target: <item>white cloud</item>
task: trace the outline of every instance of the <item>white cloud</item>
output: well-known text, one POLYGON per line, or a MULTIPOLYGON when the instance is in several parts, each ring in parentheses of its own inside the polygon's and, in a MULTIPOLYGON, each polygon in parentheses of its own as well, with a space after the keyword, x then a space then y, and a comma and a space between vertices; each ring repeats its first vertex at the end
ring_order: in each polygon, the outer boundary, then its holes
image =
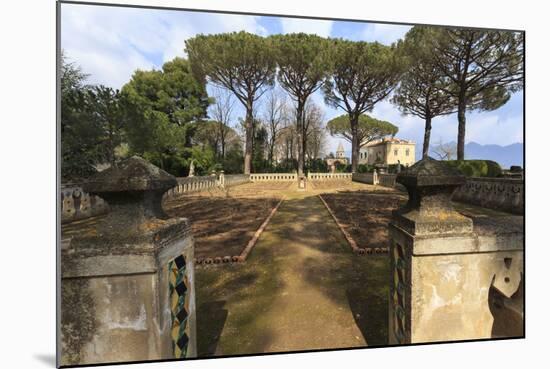
POLYGON ((136 69, 160 68, 164 62, 172 59, 176 56, 184 56, 185 40, 199 33, 216 33, 238 31, 246 31, 263 35, 268 31, 258 23, 259 17, 249 16, 162 10, 142 9, 63 4, 61 21, 62 37, 61 46, 68 57, 82 67, 85 72, 90 74, 89 83, 99 83, 118 88, 127 82, 136 69))
MULTIPOLYGON (((471 142, 482 144, 495 144, 503 146, 519 142, 524 142, 523 131, 523 119, 520 111, 511 113, 497 110, 490 112, 471 112, 466 114, 466 143, 471 142)), ((425 124, 423 119, 410 115, 402 115, 397 108, 386 99, 376 105, 373 111, 366 113, 376 118, 388 121, 398 126, 399 130, 397 137, 415 141, 417 148, 422 147, 425 124)), ((445 142, 457 142, 458 125, 456 113, 451 115, 435 117, 432 121, 431 144, 435 144, 440 141, 445 142)), ((326 108, 327 112, 327 120, 344 112, 326 108)), ((336 149, 339 139, 330 137, 329 145, 332 152, 336 149)), ((345 151, 351 151, 351 144, 344 142, 345 151)))
POLYGON ((322 20, 301 19, 289 18, 280 18, 282 29, 284 34, 291 33, 299 33, 301 32, 310 34, 314 34, 318 35, 322 37, 326 37, 330 36, 334 21, 322 20))
MULTIPOLYGON (((199 33, 217 33, 243 30, 262 35, 268 35, 268 30, 260 24, 260 17, 177 11, 62 4, 61 27, 62 34, 61 45, 70 59, 82 67, 85 72, 91 74, 89 83, 99 83, 118 88, 127 82, 136 69, 160 68, 164 62, 172 59, 176 56, 184 56, 185 40, 199 33)), ((492 112, 476 113, 467 113, 466 141, 473 141, 483 144, 491 143, 505 145, 523 141, 522 94, 514 94, 511 100, 502 108, 492 112)), ((368 113, 378 118, 390 121, 399 127, 398 137, 415 140, 421 146, 424 129, 424 120, 413 116, 402 116, 396 107, 387 100, 377 104, 373 112, 368 113)), ((329 36, 338 23, 334 21, 280 18, 283 33, 298 32, 313 33, 324 37, 329 36)), ((411 27, 373 23, 365 26, 363 34, 364 39, 389 44, 404 36, 411 27)), ((432 141, 455 141, 457 133, 457 120, 455 115, 438 117, 433 120, 432 141)), ((318 92, 311 98, 325 109, 325 116, 328 121, 343 112, 324 105, 322 93, 318 92)), ((334 152, 340 139, 329 138, 329 150, 334 152)), ((344 141, 344 147, 349 151, 350 145, 344 141)))
POLYGON ((482 113, 475 116, 467 116, 466 137, 466 142, 473 141, 482 144, 494 144, 507 145, 519 142, 523 142, 523 127, 522 123, 523 119, 521 115, 514 115, 502 117, 494 113, 482 113))
POLYGON ((371 23, 366 25, 363 33, 363 38, 367 41, 374 42, 372 41, 377 41, 383 44, 389 45, 401 38, 413 27, 411 26, 385 24, 375 23, 371 23))

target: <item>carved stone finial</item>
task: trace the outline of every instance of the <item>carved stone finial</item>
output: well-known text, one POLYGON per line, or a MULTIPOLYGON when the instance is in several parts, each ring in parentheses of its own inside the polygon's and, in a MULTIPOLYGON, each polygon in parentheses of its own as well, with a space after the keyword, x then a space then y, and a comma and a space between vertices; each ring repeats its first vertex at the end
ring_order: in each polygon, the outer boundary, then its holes
POLYGON ((163 193, 178 184, 175 177, 137 156, 133 156, 110 168, 96 174, 83 186, 84 191, 97 195, 106 200, 110 207, 110 211, 106 219, 102 221, 106 230, 119 231, 126 233, 142 230, 146 222, 150 223, 157 219, 168 219, 161 206, 163 193))
POLYGON ((409 200, 405 207, 396 212, 397 221, 406 230, 413 235, 439 233, 463 233, 472 231, 472 221, 454 210, 451 199, 453 192, 465 182, 465 177, 456 169, 443 162, 428 157, 419 161, 397 175, 396 181, 406 187, 409 195, 409 200))

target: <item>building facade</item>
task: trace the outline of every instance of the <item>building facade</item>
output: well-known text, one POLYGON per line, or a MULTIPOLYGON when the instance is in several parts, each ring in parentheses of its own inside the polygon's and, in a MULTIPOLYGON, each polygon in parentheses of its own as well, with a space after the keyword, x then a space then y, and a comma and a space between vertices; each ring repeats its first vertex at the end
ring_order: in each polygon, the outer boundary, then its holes
POLYGON ((415 143, 412 141, 395 138, 386 138, 368 143, 367 145, 360 149, 359 160, 359 164, 367 164, 371 165, 378 164, 390 165, 399 163, 405 166, 410 166, 416 162, 415 153, 415 143))

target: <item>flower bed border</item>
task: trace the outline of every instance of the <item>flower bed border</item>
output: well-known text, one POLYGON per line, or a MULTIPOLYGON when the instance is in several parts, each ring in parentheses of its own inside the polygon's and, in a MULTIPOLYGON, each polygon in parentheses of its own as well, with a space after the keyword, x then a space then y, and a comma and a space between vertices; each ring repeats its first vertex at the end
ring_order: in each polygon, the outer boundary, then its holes
POLYGON ((350 234, 344 227, 340 222, 328 204, 322 196, 322 194, 317 195, 321 201, 344 236, 344 237, 350 246, 354 254, 358 255, 373 254, 380 254, 389 253, 389 247, 375 248, 362 248, 358 247, 357 243, 350 234))
POLYGON ((278 209, 284 200, 282 197, 279 201, 271 211, 264 221, 256 231, 253 236, 249 241, 246 246, 239 255, 217 257, 195 258, 195 266, 211 266, 242 263, 245 262, 248 256, 253 248, 256 244, 259 238, 269 223, 271 219, 278 209))

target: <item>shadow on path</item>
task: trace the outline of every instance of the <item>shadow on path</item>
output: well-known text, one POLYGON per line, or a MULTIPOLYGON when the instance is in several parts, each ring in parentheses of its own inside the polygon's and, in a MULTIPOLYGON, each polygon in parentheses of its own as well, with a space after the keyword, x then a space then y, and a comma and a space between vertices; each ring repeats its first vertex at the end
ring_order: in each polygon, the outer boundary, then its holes
POLYGON ((386 255, 355 256, 318 197, 305 195, 284 201, 260 238, 246 263, 222 268, 206 268, 197 270, 197 313, 199 336, 199 356, 243 354, 336 348, 359 347, 387 344, 387 304, 389 273, 389 263, 386 255))

